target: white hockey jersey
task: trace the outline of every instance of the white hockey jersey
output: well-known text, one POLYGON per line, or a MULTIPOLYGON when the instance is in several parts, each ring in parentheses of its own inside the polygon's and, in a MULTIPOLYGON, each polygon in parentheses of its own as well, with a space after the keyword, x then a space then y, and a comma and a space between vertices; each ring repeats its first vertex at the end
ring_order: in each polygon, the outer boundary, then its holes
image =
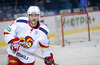
POLYGON ((8 53, 9 54, 16 57, 21 61, 25 63, 30 63, 35 61, 35 57, 31 55, 20 50, 15 54, 14 54, 10 48, 10 45, 8 43, 10 40, 16 37, 19 37, 20 39, 20 48, 21 48, 28 51, 28 52, 36 54, 36 53, 38 46, 40 46, 42 53, 43 57, 45 57, 50 56, 49 45, 50 41, 49 40, 48 34, 49 30, 48 29, 44 24, 39 22, 38 26, 36 27, 38 28, 34 28, 30 26, 30 21, 29 23, 28 17, 21 17, 17 19, 5 29, 4 33, 4 37, 6 42, 8 45, 7 51, 8 53))

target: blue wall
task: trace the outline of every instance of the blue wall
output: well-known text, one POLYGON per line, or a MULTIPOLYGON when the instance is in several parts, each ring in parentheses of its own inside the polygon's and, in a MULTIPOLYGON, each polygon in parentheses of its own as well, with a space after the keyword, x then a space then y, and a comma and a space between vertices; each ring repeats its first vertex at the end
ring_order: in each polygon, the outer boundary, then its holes
POLYGON ((80 8, 85 8, 85 6, 88 2, 88 0, 80 0, 80 2, 78 6, 80 8))

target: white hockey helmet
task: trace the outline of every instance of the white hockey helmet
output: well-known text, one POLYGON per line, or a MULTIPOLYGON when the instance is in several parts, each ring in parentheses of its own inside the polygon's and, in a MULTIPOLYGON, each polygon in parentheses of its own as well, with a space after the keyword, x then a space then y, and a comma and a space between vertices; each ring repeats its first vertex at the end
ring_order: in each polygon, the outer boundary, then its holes
POLYGON ((39 14, 40 16, 40 10, 38 6, 30 6, 27 11, 27 14, 39 14))

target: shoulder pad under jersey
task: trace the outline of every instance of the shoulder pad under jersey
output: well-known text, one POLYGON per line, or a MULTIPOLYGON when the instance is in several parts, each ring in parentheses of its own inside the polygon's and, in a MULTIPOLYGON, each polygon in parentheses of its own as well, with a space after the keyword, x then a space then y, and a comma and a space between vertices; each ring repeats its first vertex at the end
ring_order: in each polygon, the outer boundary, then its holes
POLYGON ((16 19, 16 22, 24 23, 28 23, 28 17, 20 17, 16 19))
POLYGON ((42 26, 39 27, 39 31, 40 30, 46 34, 46 36, 49 32, 48 28, 44 25, 42 24, 43 25, 39 24, 42 26))

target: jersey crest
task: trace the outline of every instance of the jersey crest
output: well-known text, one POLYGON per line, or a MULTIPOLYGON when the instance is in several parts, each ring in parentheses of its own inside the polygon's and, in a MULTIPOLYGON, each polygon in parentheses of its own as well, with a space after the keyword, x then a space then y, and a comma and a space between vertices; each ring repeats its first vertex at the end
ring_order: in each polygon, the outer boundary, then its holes
POLYGON ((33 44, 34 40, 29 36, 24 37, 26 38, 20 38, 20 45, 25 48, 30 48, 33 44))

